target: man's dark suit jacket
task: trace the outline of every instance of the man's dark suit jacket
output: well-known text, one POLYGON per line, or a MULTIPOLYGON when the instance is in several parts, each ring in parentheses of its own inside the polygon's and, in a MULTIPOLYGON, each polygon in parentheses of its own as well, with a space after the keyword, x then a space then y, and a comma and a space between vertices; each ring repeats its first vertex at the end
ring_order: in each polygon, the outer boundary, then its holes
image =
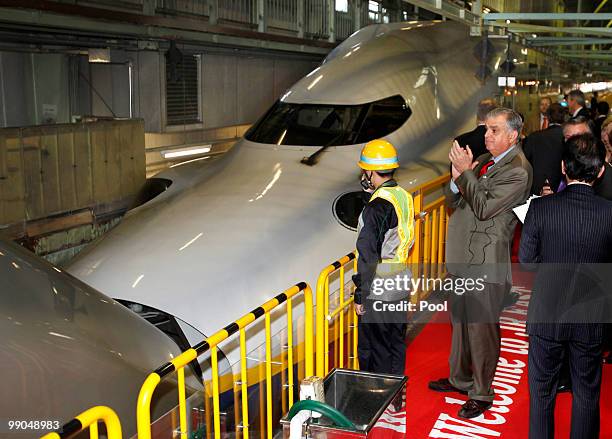
POLYGON ((581 108, 577 114, 575 115, 577 116, 571 116, 571 119, 574 119, 580 116, 582 116, 588 119, 589 120, 591 119, 591 115, 590 113, 585 107, 581 107, 581 108))
POLYGON ((559 187, 562 178, 561 165, 564 142, 562 128, 560 125, 553 125, 542 131, 536 131, 529 135, 524 141, 523 146, 523 150, 533 169, 533 179, 531 189, 531 194, 539 195, 546 179, 549 179, 550 187, 554 190, 559 187))
POLYGON ((461 134, 455 138, 461 147, 466 148, 464 147, 469 146, 473 154, 474 161, 478 157, 488 152, 486 148, 485 141, 486 125, 478 125, 475 129, 469 132, 461 134))
POLYGON ((581 184, 572 184, 559 193, 532 200, 523 228, 519 253, 520 263, 533 266, 537 264, 538 270, 528 312, 528 333, 558 340, 575 340, 590 343, 600 342, 603 335, 603 322, 610 321, 609 299, 612 294, 609 281, 611 276, 610 269, 602 271, 603 265, 612 262, 612 202, 596 196, 592 187, 581 184))

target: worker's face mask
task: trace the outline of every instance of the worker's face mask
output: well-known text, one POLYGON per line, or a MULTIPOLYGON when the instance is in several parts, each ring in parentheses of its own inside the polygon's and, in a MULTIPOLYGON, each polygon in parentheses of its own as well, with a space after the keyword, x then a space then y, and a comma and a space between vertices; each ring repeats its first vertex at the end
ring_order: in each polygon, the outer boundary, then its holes
POLYGON ((362 173, 362 174, 360 182, 363 189, 365 191, 372 194, 375 188, 371 180, 373 172, 370 172, 369 176, 367 171, 366 171, 362 173))

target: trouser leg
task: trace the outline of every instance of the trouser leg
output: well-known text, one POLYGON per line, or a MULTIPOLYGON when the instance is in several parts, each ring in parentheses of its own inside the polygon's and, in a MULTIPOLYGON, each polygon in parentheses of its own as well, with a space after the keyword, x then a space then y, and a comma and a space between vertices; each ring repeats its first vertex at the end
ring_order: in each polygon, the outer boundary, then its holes
POLYGON ((472 399, 490 402, 494 400, 495 395, 492 386, 499 356, 500 348, 500 333, 499 324, 489 323, 469 323, 467 329, 470 346, 472 371, 473 375, 473 386, 468 395, 472 399))
POLYGON ((358 357, 360 370, 367 371, 372 371, 372 342, 371 344, 372 336, 370 328, 371 324, 367 323, 364 323, 363 319, 360 315, 358 322, 358 357))
POLYGON ((406 343, 406 332, 407 324, 403 323, 388 323, 386 329, 386 341, 388 345, 389 355, 391 360, 390 363, 390 373, 396 375, 405 375, 406 343))
POLYGON ((570 439, 595 439, 599 437, 600 425, 600 394, 602 373, 601 352, 601 343, 584 343, 576 341, 569 341, 569 361, 571 374, 573 395, 570 439))
POLYGON ((554 439, 554 410, 560 369, 564 356, 565 347, 562 343, 554 340, 534 335, 529 337, 528 370, 530 397, 529 432, 529 439, 554 439))
POLYGON ((450 298, 451 320, 452 330, 451 349, 449 357, 449 380, 452 385, 459 389, 469 391, 473 385, 473 380, 471 368, 471 356, 469 340, 466 320, 465 297, 462 295, 451 294, 450 298))

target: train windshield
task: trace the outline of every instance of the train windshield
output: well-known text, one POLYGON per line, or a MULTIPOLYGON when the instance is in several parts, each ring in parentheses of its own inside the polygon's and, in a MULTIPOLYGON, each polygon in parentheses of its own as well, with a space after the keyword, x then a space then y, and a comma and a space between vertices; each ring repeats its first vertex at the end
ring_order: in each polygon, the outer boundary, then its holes
POLYGON ((362 143, 391 134, 406 122, 412 113, 404 98, 400 94, 374 102, 358 105, 299 104, 278 101, 245 135, 246 140, 261 143, 283 145, 318 146, 330 146, 354 144, 362 143))

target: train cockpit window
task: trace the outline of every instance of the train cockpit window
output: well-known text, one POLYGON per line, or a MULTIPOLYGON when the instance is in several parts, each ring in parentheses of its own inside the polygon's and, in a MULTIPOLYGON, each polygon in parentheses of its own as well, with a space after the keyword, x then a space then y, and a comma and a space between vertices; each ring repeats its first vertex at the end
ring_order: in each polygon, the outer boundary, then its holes
POLYGON ((411 114, 411 110, 400 94, 374 102, 358 105, 297 104, 278 101, 245 135, 246 139, 255 142, 269 144, 309 146, 332 146, 362 143, 391 134, 407 121, 411 114))

